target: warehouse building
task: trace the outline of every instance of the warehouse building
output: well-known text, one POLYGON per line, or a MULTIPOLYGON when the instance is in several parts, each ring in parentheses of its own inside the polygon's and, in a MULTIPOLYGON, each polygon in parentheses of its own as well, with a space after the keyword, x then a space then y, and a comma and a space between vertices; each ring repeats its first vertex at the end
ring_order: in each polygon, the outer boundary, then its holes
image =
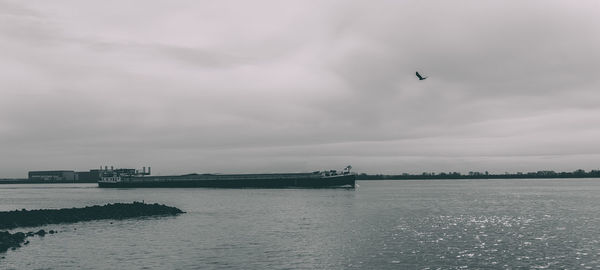
POLYGON ((51 171, 29 171, 28 175, 28 179, 34 181, 66 181, 73 182, 77 180, 76 173, 71 170, 55 170, 51 171))
POLYGON ((85 172, 86 171, 76 172, 76 178, 78 182, 97 182, 100 178, 100 170, 96 169, 94 170, 92 170, 85 172))
POLYGON ((88 171, 82 171, 76 172, 72 170, 60 170, 38 171, 29 171, 28 176, 28 180, 38 182, 73 182, 90 183, 94 183, 98 181, 100 177, 101 170, 95 169, 88 171))

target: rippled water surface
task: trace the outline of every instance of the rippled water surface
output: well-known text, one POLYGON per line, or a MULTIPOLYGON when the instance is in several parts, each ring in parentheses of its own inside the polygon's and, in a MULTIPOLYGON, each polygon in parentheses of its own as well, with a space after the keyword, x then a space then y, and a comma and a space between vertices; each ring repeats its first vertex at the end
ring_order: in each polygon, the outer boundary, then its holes
POLYGON ((357 190, 334 189, 101 189, 89 184, 73 185, 0 185, 0 210, 78 207, 116 202, 142 201, 177 206, 188 213, 179 216, 111 221, 100 221, 17 229, 12 231, 28 231, 41 228, 59 230, 58 234, 30 238, 30 244, 0 255, 0 269, 461 269, 500 268, 600 269, 600 179, 514 180, 396 181, 361 181, 357 190))

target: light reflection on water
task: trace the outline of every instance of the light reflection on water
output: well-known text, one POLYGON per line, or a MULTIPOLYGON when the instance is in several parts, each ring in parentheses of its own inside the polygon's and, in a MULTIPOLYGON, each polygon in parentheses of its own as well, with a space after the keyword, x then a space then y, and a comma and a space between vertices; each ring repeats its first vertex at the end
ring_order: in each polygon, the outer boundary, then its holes
MULTIPOLYGON (((1 255, 0 268, 16 269, 327 269, 427 269, 504 268, 600 269, 600 207, 596 202, 600 196, 600 180, 587 179, 535 180, 514 180, 399 181, 361 181, 358 190, 330 189, 296 189, 274 190, 252 189, 100 189, 92 185, 0 185, 0 210, 76 207, 113 202, 145 201, 162 203, 178 207, 187 212, 181 216, 112 221, 99 221, 62 225, 50 225, 41 228, 60 230, 59 234, 31 238, 29 245, 1 255)), ((34 230, 40 228, 24 228, 16 231, 34 230)))

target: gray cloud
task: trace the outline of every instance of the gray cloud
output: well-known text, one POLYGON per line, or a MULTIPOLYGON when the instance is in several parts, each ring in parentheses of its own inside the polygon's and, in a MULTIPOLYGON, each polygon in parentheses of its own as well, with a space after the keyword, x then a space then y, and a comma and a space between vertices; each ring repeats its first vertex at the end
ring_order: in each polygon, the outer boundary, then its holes
POLYGON ((376 173, 464 170, 514 171, 521 170, 595 168, 600 146, 595 140, 600 131, 598 117, 600 55, 596 48, 600 46, 598 2, 580 0, 576 5, 562 1, 507 2, 503 1, 378 1, 366 3, 359 1, 262 1, 243 4, 237 1, 125 2, 36 1, 30 2, 0 1, 0 147, 4 154, 0 164, 1 177, 21 177, 30 169, 86 169, 103 164, 136 167, 151 164, 157 173, 299 171, 353 165, 357 170, 376 173), (413 76, 416 69, 432 77, 420 82, 413 76))

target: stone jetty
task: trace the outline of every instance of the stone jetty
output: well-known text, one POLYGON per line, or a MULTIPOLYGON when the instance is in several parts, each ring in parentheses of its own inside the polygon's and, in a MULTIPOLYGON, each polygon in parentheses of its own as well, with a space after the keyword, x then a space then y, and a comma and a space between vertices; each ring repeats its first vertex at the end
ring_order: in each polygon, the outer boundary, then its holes
POLYGON ((49 224, 72 223, 83 221, 99 220, 104 219, 124 219, 138 217, 165 215, 177 215, 185 212, 177 208, 158 204, 148 204, 140 202, 135 202, 131 203, 119 203, 109 204, 101 206, 97 205, 80 208, 48 209, 30 210, 25 209, 5 212, 0 212, 0 229, 11 229, 19 227, 27 227, 40 226, 49 224))
MULTIPOLYGON (((48 209, 30 210, 25 209, 12 211, 6 211, 0 212, 0 229, 12 229, 20 227, 28 227, 41 226, 50 224, 73 223, 77 222, 107 219, 116 219, 116 220, 140 217, 157 216, 171 216, 180 214, 185 212, 177 208, 159 204, 148 204, 141 202, 134 202, 132 203, 118 203, 102 205, 97 205, 80 208, 48 209)), ((26 241, 26 237, 36 235, 43 236, 47 233, 43 230, 36 232, 30 232, 26 233, 20 232, 11 233, 7 231, 0 231, 0 253, 12 248, 18 247, 26 241)))

